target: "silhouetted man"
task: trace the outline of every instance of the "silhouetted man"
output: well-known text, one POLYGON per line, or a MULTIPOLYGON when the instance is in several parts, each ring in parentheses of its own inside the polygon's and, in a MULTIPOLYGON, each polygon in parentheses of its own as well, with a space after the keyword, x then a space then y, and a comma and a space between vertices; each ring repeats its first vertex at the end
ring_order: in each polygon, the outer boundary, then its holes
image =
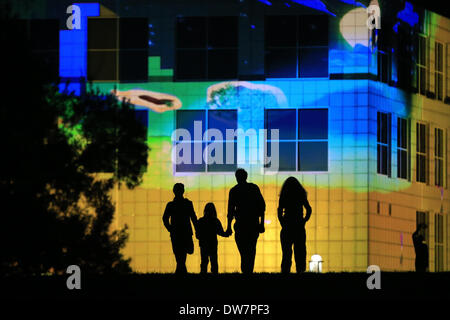
POLYGON ((228 220, 227 233, 232 234, 231 225, 233 218, 237 219, 234 225, 236 243, 241 256, 241 271, 245 274, 253 273, 256 250, 256 246, 259 233, 264 233, 264 224, 265 202, 257 185, 247 182, 247 172, 243 169, 238 169, 235 173, 236 179, 238 184, 231 189, 229 193, 228 208, 228 220))
POLYGON ((173 188, 173 191, 175 195, 174 200, 168 203, 163 214, 163 224, 170 233, 173 251, 177 262, 176 273, 188 273, 185 266, 187 254, 192 254, 194 250, 192 237, 193 235, 191 220, 196 228, 197 218, 191 201, 183 197, 184 191, 184 185, 181 183, 176 183, 173 188))
POLYGON ((421 223, 417 227, 416 231, 413 233, 412 237, 415 251, 416 255, 415 264, 416 272, 426 272, 428 265, 428 259, 429 261, 428 252, 428 247, 426 243, 424 243, 424 238, 423 233, 427 227, 426 225, 421 223))

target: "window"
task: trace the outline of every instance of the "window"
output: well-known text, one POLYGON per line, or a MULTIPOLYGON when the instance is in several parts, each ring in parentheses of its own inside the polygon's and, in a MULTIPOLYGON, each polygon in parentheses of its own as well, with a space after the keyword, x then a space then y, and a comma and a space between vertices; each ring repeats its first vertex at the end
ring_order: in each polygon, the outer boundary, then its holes
POLYGON ((397 177, 400 178, 410 180, 410 151, 409 153, 410 147, 410 125, 408 119, 398 118, 397 121, 397 177))
POLYGON ((444 96, 443 89, 444 91, 444 59, 443 44, 438 42, 435 42, 435 95, 438 100, 443 100, 444 96))
POLYGON ((440 272, 444 271, 444 222, 443 215, 439 214, 435 214, 435 270, 436 272, 440 272))
MULTIPOLYGON (((273 157, 277 155, 272 154, 271 143, 276 141, 279 145, 278 166, 278 171, 289 171, 316 172, 328 170, 328 109, 267 109, 265 112, 265 127, 268 131, 267 156, 273 157), (270 135, 271 130, 279 130, 279 140, 273 140, 270 135)), ((266 166, 268 168, 272 168, 274 162, 266 166)))
POLYGON ((444 139, 443 130, 438 128, 435 128, 435 185, 438 186, 444 186, 444 166, 445 162, 444 159, 444 139))
POLYGON ((265 58, 265 72, 268 78, 293 78, 328 77, 328 17, 324 15, 305 15, 303 16, 267 16, 265 22, 265 45, 266 49, 265 58))
POLYGON ((427 47, 428 40, 425 36, 419 35, 417 39, 418 43, 417 44, 417 51, 416 74, 416 84, 418 92, 422 95, 426 95, 428 87, 428 81, 427 76, 429 63, 428 62, 428 52, 427 47))
POLYGON ((391 48, 392 46, 389 35, 386 33, 381 33, 379 37, 378 44, 377 59, 378 77, 378 81, 385 83, 389 83, 391 80, 391 60, 392 62, 391 48))
POLYGON ((233 130, 233 133, 237 128, 237 110, 178 110, 176 114, 176 128, 181 130, 174 141, 175 163, 175 170, 177 173, 200 172, 234 172, 237 168, 237 140, 235 135, 227 134, 227 130, 233 130))
POLYGON ((176 76, 177 80, 192 80, 209 79, 213 80, 226 79, 233 79, 237 78, 238 70, 238 17, 178 17, 176 23, 176 76))
POLYGON ((143 18, 88 18, 88 79, 96 81, 148 81, 148 26, 147 19, 143 18))
POLYGON ((389 176, 391 176, 391 115, 387 113, 379 112, 377 114, 377 173, 389 176))
POLYGON ((415 60, 416 52, 415 48, 409 28, 402 27, 401 24, 398 29, 398 36, 396 37, 397 43, 395 50, 396 59, 397 65, 398 71, 397 69, 398 85, 399 87, 405 90, 410 90, 416 86, 414 79, 416 64, 415 60))
POLYGON ((427 141, 427 128, 425 124, 417 123, 416 126, 416 137, 417 135, 416 142, 416 181, 420 182, 427 183, 427 148, 428 150, 427 141))

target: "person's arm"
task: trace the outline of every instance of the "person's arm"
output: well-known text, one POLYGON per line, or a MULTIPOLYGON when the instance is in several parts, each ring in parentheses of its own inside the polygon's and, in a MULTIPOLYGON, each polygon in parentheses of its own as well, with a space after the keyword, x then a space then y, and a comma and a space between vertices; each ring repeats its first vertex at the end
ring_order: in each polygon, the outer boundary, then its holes
POLYGON ((278 215, 278 219, 281 225, 283 226, 284 222, 283 211, 284 210, 283 207, 282 208, 280 203, 279 206, 277 210, 278 215))
POLYGON ((260 233, 264 233, 265 231, 265 225, 264 227, 265 219, 265 212, 266 206, 265 201, 260 191, 259 187, 255 185, 257 190, 257 199, 259 214, 260 222, 259 220, 260 228, 260 233))
POLYGON ((190 218, 194 226, 194 229, 196 233, 197 231, 197 220, 198 222, 196 215, 193 205, 194 204, 190 201, 189 200, 190 210, 189 208, 190 214, 190 218))
POLYGON ((169 234, 172 230, 172 227, 170 223, 170 218, 172 213, 171 212, 171 208, 170 201, 166 206, 163 216, 162 220, 165 227, 169 232, 169 234))
POLYGON ((217 219, 216 222, 217 225, 216 226, 217 234, 223 237, 228 237, 229 235, 229 233, 225 232, 223 229, 223 227, 219 219, 217 219))
POLYGON ((302 205, 305 207, 306 211, 305 222, 306 222, 310 219, 312 211, 312 209, 310 205, 308 200, 306 199, 305 203, 302 205))
POLYGON ((235 216, 235 210, 236 210, 234 197, 233 194, 233 189, 231 189, 229 193, 228 205, 227 224, 227 229, 226 231, 228 235, 231 235, 232 233, 232 229, 231 227, 232 221, 235 216))

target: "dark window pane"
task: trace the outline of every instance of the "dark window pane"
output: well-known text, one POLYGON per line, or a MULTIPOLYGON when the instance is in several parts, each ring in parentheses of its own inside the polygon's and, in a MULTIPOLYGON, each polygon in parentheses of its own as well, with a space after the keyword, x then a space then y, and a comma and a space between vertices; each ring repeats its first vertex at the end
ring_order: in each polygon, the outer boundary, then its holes
POLYGON ((206 50, 177 50, 177 60, 176 65, 177 79, 184 80, 190 80, 206 79, 206 50))
POLYGON ((201 142, 181 142, 174 145, 176 158, 181 162, 177 164, 177 160, 175 160, 175 168, 176 172, 205 172, 205 163, 203 159, 203 153, 205 146, 205 144, 201 142))
POLYGON ((117 38, 117 19, 112 19, 88 18, 88 49, 115 49, 118 47, 117 38))
POLYGON ((56 19, 47 19, 45 20, 31 20, 30 25, 30 37, 32 44, 32 50, 58 50, 59 44, 59 21, 56 19))
POLYGON ((88 52, 88 80, 106 80, 113 81, 117 80, 116 69, 116 52, 94 52, 90 51, 92 52, 88 52))
POLYGON ((296 31, 297 27, 296 16, 270 16, 266 17, 265 24, 265 43, 266 47, 295 47, 297 39, 296 31))
POLYGON ((403 150, 398 150, 397 153, 398 178, 406 179, 408 178, 408 174, 407 170, 408 166, 407 161, 408 161, 407 156, 408 155, 407 151, 403 150))
POLYGON ((283 142, 273 141, 267 143, 267 156, 271 158, 271 161, 265 165, 268 171, 296 171, 296 142, 283 142), (272 148, 274 143, 278 143, 278 154, 276 154, 275 149, 272 153, 272 148))
POLYGON ((226 130, 228 129, 237 130, 237 110, 209 110, 208 113, 208 129, 216 129, 221 131, 224 140, 226 140, 226 130))
POLYGON ((407 121, 406 119, 398 118, 398 147, 405 149, 409 148, 408 147, 407 132, 407 121))
POLYGON ((385 144, 388 144, 388 136, 390 128, 390 123, 388 127, 388 114, 380 112, 378 112, 377 115, 377 142, 385 144))
POLYGON ((307 15, 299 17, 299 46, 328 46, 328 17, 324 15, 307 15))
POLYGON ((388 175, 389 171, 388 162, 389 164, 388 153, 388 147, 380 144, 377 147, 377 173, 381 174, 388 175))
POLYGON ((119 22, 120 38, 120 49, 148 49, 148 20, 145 18, 120 18, 119 22))
POLYGON ((237 142, 229 142, 221 144, 222 152, 222 157, 218 156, 220 155, 215 152, 221 152, 216 150, 221 146, 214 146, 214 147, 210 144, 206 147, 212 149, 208 149, 207 158, 209 162, 210 155, 219 162, 221 161, 221 163, 208 164, 207 170, 210 172, 234 172, 237 168, 237 142))
POLYGON ((267 130, 267 139, 274 139, 271 136, 271 130, 279 129, 279 140, 296 140, 296 109, 290 110, 266 110, 266 122, 265 127, 267 130))
POLYGON ((299 77, 328 77, 328 48, 300 48, 299 51, 299 77))
POLYGON ((328 142, 299 142, 299 171, 328 171, 328 142))
POLYGON ((328 109, 304 109, 299 111, 299 140, 320 139, 328 139, 328 109))
POLYGON ((238 17, 209 17, 208 22, 208 46, 213 48, 222 47, 238 47, 238 17))
POLYGON ((120 51, 119 60, 119 72, 120 80, 129 81, 148 81, 148 51, 140 51, 120 51))
POLYGON ((208 50, 208 79, 237 79, 237 60, 238 62, 237 54, 237 50, 226 50, 208 50))
POLYGON ((426 152, 426 126, 423 124, 417 124, 416 128, 417 132, 417 152, 424 153, 426 152))
POLYGON ((188 130, 191 136, 191 140, 197 139, 203 139, 203 134, 205 130, 205 110, 179 110, 176 114, 176 129, 184 129, 188 130), (195 137, 194 132, 194 122, 202 122, 197 124, 198 128, 201 129, 201 133, 199 130, 198 133, 199 137, 195 137))
POLYGON ((176 38, 177 48, 206 48, 207 39, 206 38, 206 17, 178 17, 177 20, 176 38))
POLYGON ((297 75, 297 55, 295 49, 272 49, 266 50, 265 61, 265 68, 267 77, 272 78, 295 78, 297 75))
POLYGON ((416 169, 416 177, 418 182, 426 182, 426 157, 423 155, 421 155, 417 154, 416 159, 416 164, 417 168, 416 169))

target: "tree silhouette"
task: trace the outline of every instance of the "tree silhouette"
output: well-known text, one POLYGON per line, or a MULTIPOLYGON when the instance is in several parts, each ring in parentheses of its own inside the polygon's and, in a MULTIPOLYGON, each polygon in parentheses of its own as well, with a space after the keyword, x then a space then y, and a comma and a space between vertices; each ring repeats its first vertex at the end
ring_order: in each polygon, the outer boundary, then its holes
POLYGON ((141 183, 147 164, 146 128, 136 118, 134 106, 125 101, 118 101, 112 94, 103 94, 93 89, 80 96, 58 90, 56 86, 46 81, 46 69, 37 62, 30 49, 29 34, 23 23, 3 13, 0 18, 0 40, 7 47, 7 58, 0 61, 0 66, 7 78, 0 88, 2 92, 0 107, 0 126, 2 165, 0 169, 0 192, 2 199, 0 241, 0 271, 3 275, 18 274, 33 275, 45 273, 63 273, 70 264, 77 264, 87 273, 130 272, 129 259, 125 259, 120 251, 124 246, 128 237, 126 229, 112 230, 111 226, 115 210, 111 195, 111 189, 123 187, 133 188, 141 183))

